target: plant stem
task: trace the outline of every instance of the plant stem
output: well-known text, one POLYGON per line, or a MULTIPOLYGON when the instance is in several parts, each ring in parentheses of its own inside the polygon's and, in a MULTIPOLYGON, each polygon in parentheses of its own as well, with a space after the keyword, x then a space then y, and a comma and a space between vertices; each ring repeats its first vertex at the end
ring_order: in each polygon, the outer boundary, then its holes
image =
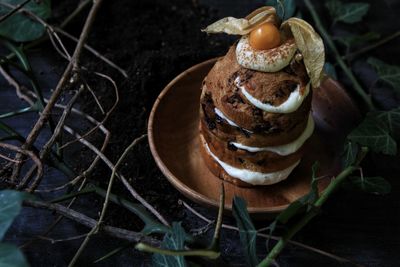
POLYGON ((112 172, 108 185, 102 210, 99 219, 84 240, 76 253, 69 264, 70 267, 74 266, 76 262, 88 243, 92 235, 96 234, 99 230, 100 229, 100 225, 103 223, 104 219, 109 203, 111 191, 116 174, 117 170, 117 169, 121 164, 132 148, 136 146, 140 141, 144 139, 147 135, 143 135, 135 139, 125 150, 121 156, 118 160, 113 169, 112 172))
POLYGON ((324 39, 326 44, 332 51, 334 55, 337 62, 352 83, 355 90, 358 95, 363 99, 369 110, 376 110, 372 102, 370 95, 365 92, 360 84, 350 69, 343 60, 334 43, 332 39, 324 27, 313 5, 310 0, 304 0, 306 5, 309 10, 317 28, 324 39))
POLYGON ((329 185, 314 204, 314 209, 304 215, 304 217, 289 230, 278 242, 269 253, 265 259, 259 263, 258 267, 265 267, 269 266, 282 250, 286 246, 287 242, 313 218, 317 215, 318 208, 320 208, 344 180, 354 171, 359 168, 354 166, 349 166, 338 175, 329 185))
POLYGON ((138 243, 135 247, 137 250, 142 251, 166 255, 175 256, 199 256, 206 257, 212 259, 216 259, 220 256, 220 252, 213 251, 208 249, 204 250, 171 250, 154 247, 147 245, 143 243, 138 243))
POLYGON ((362 54, 370 51, 392 40, 400 36, 400 31, 398 31, 382 39, 375 43, 360 49, 358 51, 348 54, 347 55, 342 57, 342 59, 353 59, 358 56, 362 54))

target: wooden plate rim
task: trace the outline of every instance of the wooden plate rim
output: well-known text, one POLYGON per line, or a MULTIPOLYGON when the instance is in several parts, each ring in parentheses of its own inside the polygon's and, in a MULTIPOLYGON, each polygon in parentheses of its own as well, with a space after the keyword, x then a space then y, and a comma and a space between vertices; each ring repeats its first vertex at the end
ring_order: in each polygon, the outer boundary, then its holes
MULTIPOLYGON (((184 71, 174 78, 161 92, 154 103, 149 117, 148 128, 148 139, 150 147, 151 152, 157 165, 170 183, 184 195, 187 196, 189 195, 191 199, 198 203, 204 204, 211 207, 218 208, 219 204, 218 201, 212 200, 200 193, 192 189, 185 184, 171 172, 162 160, 157 150, 154 140, 153 128, 154 122, 154 117, 159 105, 163 98, 174 85, 181 79, 185 76, 199 68, 217 61, 220 57, 216 57, 205 61, 195 65, 184 71)), ((282 211, 290 205, 290 202, 289 204, 271 207, 263 207, 259 208, 253 207, 248 207, 249 212, 254 214, 263 213, 274 213, 282 211)), ((225 209, 232 210, 232 206, 230 203, 229 205, 225 205, 225 209)))

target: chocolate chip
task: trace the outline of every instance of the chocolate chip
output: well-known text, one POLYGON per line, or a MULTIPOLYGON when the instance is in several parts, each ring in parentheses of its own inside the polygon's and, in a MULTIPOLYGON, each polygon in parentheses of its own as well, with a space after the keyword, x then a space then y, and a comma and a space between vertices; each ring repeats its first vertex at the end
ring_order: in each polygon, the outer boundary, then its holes
POLYGON ((261 166, 265 165, 266 161, 267 160, 263 159, 256 162, 256 164, 260 166, 261 166))
POLYGON ((232 144, 231 144, 230 140, 228 143, 227 141, 227 148, 232 151, 236 151, 239 149, 237 147, 232 144))

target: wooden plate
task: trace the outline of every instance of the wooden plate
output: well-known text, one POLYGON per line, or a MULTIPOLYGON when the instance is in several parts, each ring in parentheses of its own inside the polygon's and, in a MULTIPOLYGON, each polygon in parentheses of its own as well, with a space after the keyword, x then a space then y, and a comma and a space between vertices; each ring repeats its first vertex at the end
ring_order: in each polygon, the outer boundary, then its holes
MULTIPOLYGON (((212 207, 218 207, 218 203, 221 181, 210 172, 204 163, 199 151, 199 142, 198 133, 200 89, 202 81, 217 59, 212 59, 191 67, 182 73, 166 86, 157 99, 150 114, 148 134, 151 151, 158 166, 172 185, 188 198, 200 204, 212 207)), ((316 120, 316 130, 312 138, 310 148, 306 153, 300 164, 286 180, 274 185, 250 188, 241 188, 225 182, 225 209, 231 210, 232 197, 236 195, 244 198, 247 202, 249 212, 253 215, 272 215, 283 210, 289 204, 309 191, 311 176, 311 166, 317 160, 320 164, 320 170, 318 176, 327 176, 319 181, 319 189, 323 190, 329 182, 331 177, 337 174, 339 166, 339 152, 338 148, 342 142, 340 135, 334 132, 339 126, 343 133, 344 121, 348 124, 349 119, 344 116, 338 120, 334 108, 337 103, 345 107, 341 108, 345 115, 346 107, 355 108, 350 99, 338 83, 328 79, 324 83, 327 90, 320 89, 323 94, 315 89, 313 100, 313 114, 316 120), (336 95, 337 101, 332 101, 331 94, 336 95), (338 97, 336 91, 340 92, 338 97)))

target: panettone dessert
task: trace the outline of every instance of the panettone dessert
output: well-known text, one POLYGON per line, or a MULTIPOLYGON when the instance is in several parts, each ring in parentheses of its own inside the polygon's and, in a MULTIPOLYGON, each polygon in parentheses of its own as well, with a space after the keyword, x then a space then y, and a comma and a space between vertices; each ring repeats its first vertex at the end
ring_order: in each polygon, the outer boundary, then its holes
POLYGON ((243 19, 228 17, 216 22, 204 30, 209 33, 221 32, 242 35, 241 39, 231 47, 226 55, 217 61, 202 83, 200 114, 200 134, 201 152, 206 164, 213 174, 222 179, 241 186, 269 185, 285 180, 300 162, 307 143, 314 130, 314 122, 310 112, 312 95, 312 88, 318 86, 324 61, 324 52, 322 40, 309 24, 294 17, 280 24, 273 7, 262 7, 243 19))

